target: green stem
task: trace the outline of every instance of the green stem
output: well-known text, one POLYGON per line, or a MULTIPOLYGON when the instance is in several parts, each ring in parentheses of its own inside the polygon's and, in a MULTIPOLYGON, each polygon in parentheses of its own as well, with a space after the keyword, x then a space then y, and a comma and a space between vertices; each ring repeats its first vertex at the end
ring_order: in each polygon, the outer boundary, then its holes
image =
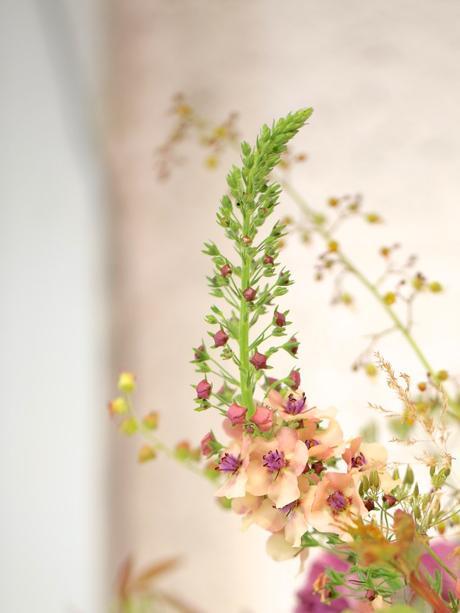
MULTIPOLYGON (((335 253, 339 259, 346 268, 350 272, 366 287, 383 308, 396 327, 401 333, 406 340, 429 375, 437 382, 436 373, 418 344, 407 328, 391 306, 387 304, 375 285, 358 269, 352 261, 339 250, 335 253)), ((318 223, 318 218, 316 213, 308 204, 298 191, 288 182, 281 180, 285 190, 301 209, 314 225, 317 231, 328 244, 332 239, 332 235, 318 223)), ((451 407, 456 408, 456 404, 450 396, 446 394, 448 400, 451 407)), ((453 412, 449 412, 449 414, 459 420, 460 416, 453 412)), ((442 391, 445 391, 442 385, 438 382, 442 391)))
POLYGON ((253 393, 251 381, 249 354, 249 308, 248 303, 242 294, 249 285, 251 263, 245 248, 243 248, 242 253, 241 292, 240 310, 239 333, 240 364, 239 365, 240 375, 241 397, 242 405, 247 408, 248 414, 248 418, 252 416, 255 410, 253 399, 253 393))

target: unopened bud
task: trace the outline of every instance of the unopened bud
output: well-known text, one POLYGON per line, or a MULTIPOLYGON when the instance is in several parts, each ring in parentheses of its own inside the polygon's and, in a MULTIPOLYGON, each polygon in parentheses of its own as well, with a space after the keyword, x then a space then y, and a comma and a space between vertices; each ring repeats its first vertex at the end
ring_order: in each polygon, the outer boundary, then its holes
POLYGON ((243 291, 243 297, 244 297, 246 301, 250 302, 254 301, 254 300, 256 296, 256 290, 250 286, 243 291))
POLYGON ((140 449, 138 453, 138 461, 141 463, 145 463, 156 458, 156 452, 154 448, 149 445, 145 445, 140 448, 140 449))
POLYGON ((211 382, 210 384, 206 379, 202 379, 197 385, 196 388, 197 398, 204 400, 209 398, 211 394, 212 386, 211 382))
POLYGON ((128 372, 124 372, 120 374, 118 381, 118 388, 122 391, 126 393, 132 392, 135 388, 135 378, 133 374, 128 372))

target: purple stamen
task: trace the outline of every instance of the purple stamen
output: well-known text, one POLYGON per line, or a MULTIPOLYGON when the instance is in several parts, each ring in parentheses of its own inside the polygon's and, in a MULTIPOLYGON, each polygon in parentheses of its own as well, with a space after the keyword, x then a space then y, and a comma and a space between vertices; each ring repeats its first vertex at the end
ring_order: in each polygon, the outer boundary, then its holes
POLYGON ((297 415, 303 411, 305 407, 306 401, 305 393, 301 395, 303 397, 297 398, 292 394, 290 394, 287 401, 285 406, 285 410, 288 414, 293 415, 297 415))
POLYGON ((240 467, 242 462, 239 456, 237 457, 227 452, 226 451, 221 458, 217 469, 223 472, 227 472, 236 473, 240 467))
POLYGON ((367 463, 366 459, 362 452, 359 452, 358 454, 351 458, 351 466, 354 468, 359 468, 363 466, 367 463))
POLYGON ((278 472, 286 466, 286 462, 284 454, 282 451, 275 450, 269 452, 263 456, 264 463, 262 464, 271 472, 278 472))
POLYGON ((307 447, 309 449, 320 444, 318 440, 314 439, 307 439, 306 441, 305 439, 305 444, 307 447))
POLYGON ((327 499, 327 502, 331 509, 334 514, 339 513, 343 511, 348 507, 350 503, 350 499, 345 496, 339 489, 330 494, 327 499))

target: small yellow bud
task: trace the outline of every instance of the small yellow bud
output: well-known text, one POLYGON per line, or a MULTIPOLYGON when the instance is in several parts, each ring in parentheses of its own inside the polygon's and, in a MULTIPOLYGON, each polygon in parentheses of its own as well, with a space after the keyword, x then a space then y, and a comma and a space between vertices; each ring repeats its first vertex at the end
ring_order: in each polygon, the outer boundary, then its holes
POLYGON ((190 115, 192 111, 191 107, 189 105, 185 104, 180 104, 176 109, 177 114, 180 116, 185 117, 190 115))
POLYGON ((347 306, 350 306, 353 302, 353 298, 351 294, 344 292, 340 297, 341 302, 347 306))
POLYGON ((145 463, 152 460, 156 458, 157 455, 155 449, 149 445, 144 445, 139 449, 138 456, 138 461, 141 463, 145 463))
POLYGON ((330 240, 328 244, 328 250, 331 252, 337 252, 339 247, 339 243, 337 241, 333 240, 330 240))
POLYGON ((301 235, 301 239, 303 243, 310 243, 311 241, 311 235, 307 231, 303 231, 301 235))
POLYGON ((381 256, 386 258, 390 255, 391 251, 392 250, 388 247, 384 247, 381 247, 379 252, 381 256))
POLYGON ((135 378, 133 374, 128 372, 124 372, 120 374, 118 382, 118 388, 122 391, 128 393, 134 391, 135 387, 135 378))
POLYGON ((376 366, 372 363, 367 363, 365 366, 365 371, 366 375, 372 378, 377 376, 378 372, 378 370, 376 366))
POLYGON ((440 282, 434 281, 429 284, 429 290, 433 293, 439 293, 443 291, 443 287, 440 282))
POLYGON ((213 155, 211 155, 206 158, 204 163, 207 168, 212 169, 216 168, 218 164, 218 160, 217 156, 213 155))
POLYGON ((446 530, 446 526, 444 522, 442 522, 438 524, 437 529, 439 534, 442 535, 444 534, 446 530))
POLYGON ((323 225, 326 221, 326 217, 323 215, 319 213, 315 213, 313 216, 313 221, 315 225, 323 225))
POLYGON ((293 218, 287 215, 282 219, 282 223, 285 225, 288 225, 293 224, 293 218))
POLYGON ((332 197, 328 199, 328 205, 333 208, 335 208, 340 204, 340 200, 338 198, 332 197))
POLYGON ((449 375, 447 371, 443 369, 444 370, 440 370, 437 374, 437 377, 439 381, 446 381, 449 377, 449 375))
POLYGON ((387 292, 383 297, 385 304, 389 305, 389 306, 394 304, 396 301, 396 296, 394 292, 387 292))
POLYGON ((419 390, 419 391, 423 392, 426 391, 427 387, 427 384, 424 382, 419 382, 417 386, 419 390))
POLYGON ((128 436, 130 436, 137 432, 138 427, 135 418, 129 417, 127 417, 121 422, 120 427, 120 432, 128 436))
POLYGON ((120 415, 125 413, 128 411, 128 407, 127 403, 125 399, 121 397, 116 398, 110 402, 109 407, 109 412, 112 414, 118 414, 120 415))
POLYGON ((425 286, 425 279, 422 274, 417 274, 412 280, 412 285, 417 291, 421 291, 425 286))
POLYGON ((215 128, 213 134, 214 132, 214 136, 218 139, 225 139, 228 133, 226 126, 222 125, 215 128))
POLYGON ((382 219, 378 214, 374 213, 369 213, 366 215, 366 219, 368 223, 375 224, 379 223, 383 220, 382 219))
POLYGON ((144 416, 143 421, 143 425, 150 430, 155 430, 158 426, 159 416, 157 412, 151 412, 144 416))

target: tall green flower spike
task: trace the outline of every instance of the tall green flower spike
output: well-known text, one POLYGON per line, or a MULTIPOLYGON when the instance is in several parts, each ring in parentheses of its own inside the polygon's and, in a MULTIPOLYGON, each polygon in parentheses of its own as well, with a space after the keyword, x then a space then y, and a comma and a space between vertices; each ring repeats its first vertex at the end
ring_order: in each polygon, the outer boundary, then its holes
MULTIPOLYGON (((288 143, 306 122, 313 111, 311 107, 290 114, 273 123, 272 128, 264 124, 253 148, 246 141, 241 144, 242 167, 234 166, 226 178, 230 193, 223 196, 217 215, 217 223, 224 228, 226 236, 232 241, 240 262, 236 264, 222 254, 214 243, 206 243, 204 253, 212 257, 215 267, 215 276, 208 278, 212 295, 226 300, 232 309, 230 317, 226 317, 217 305, 212 306, 206 322, 220 326, 220 331, 208 333, 214 340, 214 347, 223 347, 222 358, 232 360, 239 369, 239 381, 210 357, 204 348, 195 356, 199 372, 214 372, 206 362, 211 359, 217 366, 226 384, 239 384, 240 394, 237 399, 246 409, 249 418, 255 413, 254 393, 257 383, 268 366, 267 359, 281 348, 295 356, 298 341, 293 337, 282 345, 269 347, 263 354, 259 349, 269 338, 285 336, 285 314, 278 312, 265 328, 251 340, 251 334, 260 317, 267 313, 267 308, 274 300, 287 292, 287 288, 292 282, 288 271, 281 269, 276 261, 279 251, 279 242, 285 233, 285 226, 277 221, 266 236, 257 242, 259 231, 278 204, 281 188, 278 183, 270 181, 270 174, 277 164, 288 143), (239 350, 233 351, 227 343, 227 339, 236 342, 239 350)), ((199 411, 210 406, 211 387, 201 382, 204 392, 198 394, 199 411)), ((215 394, 221 404, 225 404, 225 394, 215 394)))

